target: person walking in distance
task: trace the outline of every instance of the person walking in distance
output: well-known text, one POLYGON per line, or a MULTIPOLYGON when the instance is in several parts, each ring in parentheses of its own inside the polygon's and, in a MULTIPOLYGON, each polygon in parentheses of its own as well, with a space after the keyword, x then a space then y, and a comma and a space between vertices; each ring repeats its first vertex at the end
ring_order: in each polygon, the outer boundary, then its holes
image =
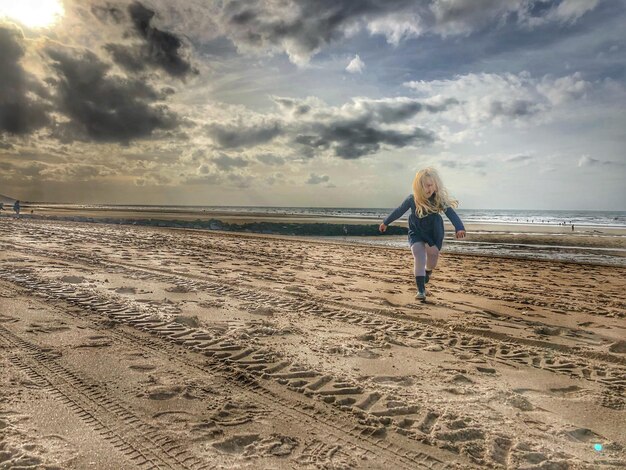
POLYGON ((18 200, 16 200, 13 206, 13 210, 15 211, 17 219, 18 218, 20 217, 20 201, 18 200))

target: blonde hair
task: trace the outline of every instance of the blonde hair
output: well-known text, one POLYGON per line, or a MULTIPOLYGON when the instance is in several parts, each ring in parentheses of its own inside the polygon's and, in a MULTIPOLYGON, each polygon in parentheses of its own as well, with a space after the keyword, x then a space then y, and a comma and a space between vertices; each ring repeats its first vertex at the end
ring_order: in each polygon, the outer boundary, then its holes
POLYGON ((443 185, 441 178, 434 168, 428 167, 417 172, 413 182, 413 194, 416 206, 416 215, 421 218, 433 213, 437 213, 451 207, 457 208, 458 204, 457 200, 449 196, 447 191, 443 185), (436 186, 434 199, 432 201, 426 197, 423 184, 426 178, 431 178, 436 186))

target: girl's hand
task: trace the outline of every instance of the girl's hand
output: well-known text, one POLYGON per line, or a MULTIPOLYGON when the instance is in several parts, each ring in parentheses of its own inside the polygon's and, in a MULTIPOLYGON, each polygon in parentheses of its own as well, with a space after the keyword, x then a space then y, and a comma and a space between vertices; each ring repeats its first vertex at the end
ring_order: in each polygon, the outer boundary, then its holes
POLYGON ((388 226, 383 223, 381 223, 379 227, 379 231, 382 233, 384 233, 386 231, 387 227, 388 226))
POLYGON ((456 238, 459 239, 465 238, 466 234, 465 230, 460 230, 456 232, 456 238))

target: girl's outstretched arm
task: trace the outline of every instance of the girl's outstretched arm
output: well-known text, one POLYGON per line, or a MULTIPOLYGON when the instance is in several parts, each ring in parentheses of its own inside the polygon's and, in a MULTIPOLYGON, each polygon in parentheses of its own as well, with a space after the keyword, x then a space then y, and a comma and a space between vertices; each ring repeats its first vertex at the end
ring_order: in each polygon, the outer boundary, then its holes
POLYGON ((413 195, 409 195, 402 203, 402 204, 386 217, 381 225, 380 224, 379 231, 384 232, 389 224, 396 220, 406 213, 411 207, 411 202, 413 199, 413 195))
POLYGON ((445 210, 445 214, 453 225, 455 229, 457 239, 458 238, 465 238, 465 228, 460 218, 454 210, 453 208, 449 207, 445 210))

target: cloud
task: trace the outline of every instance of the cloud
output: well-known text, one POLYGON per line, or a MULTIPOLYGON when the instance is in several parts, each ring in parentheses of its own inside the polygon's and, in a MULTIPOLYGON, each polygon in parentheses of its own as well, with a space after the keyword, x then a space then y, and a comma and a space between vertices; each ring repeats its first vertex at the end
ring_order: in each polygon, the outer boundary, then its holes
POLYGON ((182 182, 184 184, 219 184, 223 182, 221 173, 216 172, 212 166, 205 163, 202 163, 196 170, 194 174, 189 175, 185 176, 182 182))
POLYGON ((224 33, 241 49, 266 51, 270 49, 285 51, 295 64, 304 64, 325 45, 332 41, 346 36, 348 30, 355 28, 364 17, 409 4, 408 0, 389 0, 383 3, 372 0, 346 0, 339 2, 328 0, 320 0, 315 2, 295 0, 288 1, 242 0, 224 1, 221 14, 224 33))
POLYGON ((411 145, 428 144, 434 142, 434 135, 430 132, 417 127, 405 132, 389 129, 382 129, 375 123, 370 121, 366 118, 348 119, 339 118, 312 124, 310 128, 311 134, 300 134, 296 136, 295 142, 313 150, 332 150, 335 156, 345 159, 356 159, 366 155, 373 154, 379 151, 383 145, 399 148, 411 145))
POLYGON ((361 60, 358 54, 350 61, 345 70, 352 74, 357 73, 362 73, 365 67, 365 63, 361 60))
POLYGON ((447 168, 460 169, 479 169, 483 168, 487 166, 487 162, 483 160, 470 160, 472 161, 464 160, 459 160, 443 159, 438 161, 440 165, 447 168))
POLYGON ((356 98, 340 107, 329 107, 319 103, 313 105, 308 113, 290 122, 290 126, 285 126, 295 137, 292 141, 303 148, 305 155, 312 156, 317 153, 327 151, 338 157, 345 159, 354 159, 376 153, 384 147, 402 148, 411 145, 426 145, 435 142, 435 133, 410 123, 411 119, 420 113, 437 113, 453 105, 452 101, 440 106, 431 106, 414 99, 401 97, 397 98, 375 100, 363 98, 356 98))
POLYGON ((224 125, 216 124, 211 124, 206 127, 209 135, 219 147, 231 149, 231 148, 250 147, 266 143, 270 141, 282 133, 282 129, 278 123, 263 123, 251 126, 245 126, 240 122, 237 124, 224 125))
POLYGON ((25 54, 24 37, 21 31, 12 25, 0 24, 0 85, 0 134, 4 132, 15 135, 24 135, 29 134, 47 125, 51 122, 50 114, 51 106, 48 100, 49 96, 47 89, 22 67, 21 62, 25 54))
POLYGON ((226 155, 221 155, 210 160, 220 169, 223 170, 228 171, 234 168, 242 168, 248 166, 250 162, 242 157, 230 157, 226 155))
POLYGON ((466 35, 476 30, 481 29, 491 23, 504 21, 512 13, 521 11, 525 2, 522 0, 481 0, 469 2, 462 0, 436 0, 431 4, 430 9, 434 16, 434 23, 431 27, 438 33, 444 35, 466 35))
POLYGON ((559 2, 536 2, 528 6, 526 10, 526 14, 521 16, 521 21, 531 26, 539 26, 549 22, 566 23, 574 23, 580 19, 584 14, 596 8, 600 0, 563 0, 559 2), (536 9, 542 13, 537 15, 532 14, 534 5, 542 5, 542 8, 536 9))
POLYGON ((228 0, 221 3, 216 14, 220 17, 221 33, 230 38, 240 51, 284 51, 293 63, 304 65, 326 45, 353 35, 364 29, 373 34, 383 34, 389 43, 396 45, 403 39, 431 34, 446 36, 468 35, 489 28, 497 29, 506 27, 533 28, 550 22, 565 23, 574 23, 583 15, 597 6, 599 0, 565 0, 549 3, 545 0, 478 0, 470 2, 463 0, 388 0, 384 2, 376 0, 320 0, 316 1, 298 0, 228 0))
POLYGON ((521 155, 517 155, 509 156, 504 158, 503 161, 513 163, 523 163, 528 162, 534 159, 534 157, 529 155, 519 154, 521 155))
POLYGON ((557 105, 581 98, 591 87, 590 83, 582 79, 581 74, 577 72, 572 75, 561 77, 555 79, 549 76, 545 76, 537 85, 537 91, 548 99, 552 105, 557 105))
POLYGON ((132 140, 149 137, 156 131, 175 129, 180 123, 178 116, 162 104, 158 104, 161 95, 149 85, 143 81, 112 74, 109 65, 103 62, 92 52, 88 50, 67 49, 60 47, 50 47, 45 51, 52 62, 51 66, 57 73, 57 78, 50 80, 56 90, 56 103, 59 111, 69 118, 68 122, 59 123, 54 131, 55 136, 66 141, 80 140, 102 142, 117 142, 126 144, 132 140))
MULTIPOLYGON (((134 2, 127 8, 134 35, 143 40, 141 44, 130 44, 108 43, 104 47, 116 63, 128 71, 135 73, 143 70, 147 67, 151 67, 161 69, 171 76, 179 78, 183 78, 191 74, 199 73, 190 63, 187 50, 181 38, 172 32, 164 31, 152 25, 155 14, 153 10, 147 8, 139 2, 134 2)), ((93 7, 92 11, 101 22, 112 18, 117 23, 121 22, 122 12, 114 7, 93 7)))
POLYGON ((614 166, 623 166, 626 164, 618 162, 601 160, 593 158, 587 155, 583 155, 578 161, 578 167, 591 167, 614 166))
POLYGON ((307 114, 312 108, 312 106, 318 105, 321 103, 312 99, 302 100, 281 97, 271 96, 272 100, 284 111, 288 111, 295 117, 301 116, 307 114))
POLYGON ((424 99, 455 100, 459 105, 453 112, 445 115, 452 120, 466 124, 494 123, 499 125, 505 121, 523 121, 538 114, 545 114, 555 108, 584 97, 591 84, 583 79, 579 73, 556 78, 546 75, 541 78, 535 78, 525 71, 518 74, 505 73, 501 74, 488 73, 459 75, 449 80, 415 81, 403 83, 424 99))
POLYGON ((306 183, 307 184, 315 185, 323 183, 328 182, 330 181, 330 177, 327 175, 318 175, 314 173, 311 173, 306 183))
POLYGON ((284 158, 276 156, 272 154, 262 154, 256 156, 257 160, 267 165, 274 166, 281 166, 283 165, 287 162, 284 158))
MULTIPOLYGON (((225 125, 219 116, 214 116, 214 122, 203 126, 216 147, 223 149, 250 148, 267 144, 276 139, 273 145, 286 145, 288 151, 295 151, 299 156, 312 157, 323 154, 336 156, 345 159, 354 159, 375 153, 384 148, 391 147, 401 148, 411 145, 419 146, 430 144, 436 140, 434 133, 411 122, 418 114, 434 114, 443 112, 457 104, 457 100, 442 100, 433 104, 423 103, 417 99, 403 97, 382 99, 354 98, 344 105, 335 107, 327 105, 318 99, 308 98, 302 100, 273 96, 272 100, 276 103, 279 113, 262 115, 249 110, 237 110, 237 116, 225 125)), ((284 160, 266 156, 258 159, 265 164, 283 164, 284 160)))
POLYGON ((91 5, 91 11, 96 18, 102 22, 106 22, 110 21, 116 24, 122 23, 126 17, 123 11, 119 8, 113 5, 107 3, 106 5, 91 5))

